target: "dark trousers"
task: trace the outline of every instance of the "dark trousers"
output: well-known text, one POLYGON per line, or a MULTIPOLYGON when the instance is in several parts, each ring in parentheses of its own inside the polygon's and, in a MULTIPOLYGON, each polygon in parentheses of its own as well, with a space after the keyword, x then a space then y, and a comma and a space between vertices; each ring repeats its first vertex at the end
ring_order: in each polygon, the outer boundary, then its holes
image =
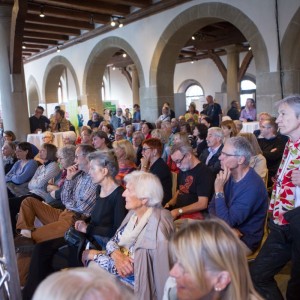
POLYGON ((292 231, 290 225, 279 226, 270 221, 269 226, 270 232, 266 241, 254 262, 250 266, 250 271, 253 282, 256 289, 266 300, 282 300, 283 297, 274 278, 274 277, 291 259, 292 265, 291 274, 291 278, 288 283, 287 293, 286 294, 287 300, 299 300, 300 290, 300 243, 299 236, 295 236, 292 231))
POLYGON ((55 271, 57 271, 53 267, 53 257, 59 248, 66 244, 63 238, 56 238, 58 239, 51 240, 36 244, 33 251, 32 255, 31 260, 27 282, 22 292, 23 296, 23 300, 28 300, 32 299, 34 293, 39 283, 49 275, 55 271))

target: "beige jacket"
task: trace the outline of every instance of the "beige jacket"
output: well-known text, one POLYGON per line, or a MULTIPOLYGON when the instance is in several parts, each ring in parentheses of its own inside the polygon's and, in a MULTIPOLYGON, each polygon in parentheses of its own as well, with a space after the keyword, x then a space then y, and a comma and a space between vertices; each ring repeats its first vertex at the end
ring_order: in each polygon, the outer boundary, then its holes
MULTIPOLYGON (((168 243, 171 236, 175 230, 172 217, 169 211, 162 208, 153 208, 152 216, 151 214, 144 233, 136 240, 134 255, 134 269, 135 283, 134 290, 135 298, 139 300, 161 300, 163 296, 164 285, 169 275, 170 263, 168 252, 168 243)), ((133 211, 130 211, 123 221, 120 227, 124 226, 128 221, 133 213, 133 211)))

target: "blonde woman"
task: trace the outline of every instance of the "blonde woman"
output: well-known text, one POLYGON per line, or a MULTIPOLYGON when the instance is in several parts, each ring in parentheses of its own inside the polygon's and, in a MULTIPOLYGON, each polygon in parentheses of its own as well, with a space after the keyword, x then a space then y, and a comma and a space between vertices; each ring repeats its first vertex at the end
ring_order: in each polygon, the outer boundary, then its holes
POLYGON ((136 154, 132 145, 129 141, 124 139, 125 140, 121 140, 113 142, 113 148, 117 158, 119 167, 119 171, 115 178, 118 183, 123 185, 124 187, 124 183, 123 180, 125 175, 137 169, 137 167, 135 163, 136 155, 136 154))
POLYGON ((241 136, 247 139, 250 143, 252 147, 254 155, 252 157, 250 163, 250 167, 252 167, 261 178, 265 181, 268 172, 266 160, 262 153, 262 151, 257 141, 257 139, 254 134, 250 133, 240 133, 239 136, 241 136))
POLYGON ((43 134, 42 141, 43 139, 43 143, 52 144, 54 143, 54 139, 55 137, 53 133, 49 131, 45 131, 43 134))
POLYGON ((223 142, 225 145, 225 143, 228 139, 232 137, 237 136, 238 132, 235 123, 231 120, 226 120, 221 122, 221 126, 220 126, 222 130, 224 137, 223 142))
POLYGON ((195 221, 177 232, 171 242, 171 251, 176 259, 176 262, 170 272, 170 276, 165 287, 165 291, 163 300, 171 300, 175 299, 184 300, 202 300, 206 299, 215 300, 263 300, 256 292, 251 281, 246 256, 242 244, 227 224, 221 220, 217 219, 208 219, 201 221, 195 221))

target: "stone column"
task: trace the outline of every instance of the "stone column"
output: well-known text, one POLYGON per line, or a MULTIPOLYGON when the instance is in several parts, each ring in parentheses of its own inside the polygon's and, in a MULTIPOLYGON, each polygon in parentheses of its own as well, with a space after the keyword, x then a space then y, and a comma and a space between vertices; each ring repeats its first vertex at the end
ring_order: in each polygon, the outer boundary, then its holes
POLYGON ((133 106, 134 104, 138 104, 140 105, 139 87, 139 79, 137 69, 135 65, 133 64, 127 67, 131 72, 132 82, 132 86, 133 102, 133 106))
POLYGON ((12 130, 16 135, 18 141, 26 141, 27 134, 30 133, 29 125, 27 99, 25 89, 24 74, 11 74, 9 55, 11 16, 11 8, 6 6, 0 6, 0 41, 1 39, 0 48, 0 85, 2 116, 5 130, 12 130))
POLYGON ((227 110, 230 106, 231 101, 236 100, 236 101, 240 101, 240 95, 239 91, 240 89, 240 85, 237 78, 238 78, 239 62, 239 53, 236 45, 230 45, 225 48, 227 53, 227 108, 223 108, 227 113, 227 110))

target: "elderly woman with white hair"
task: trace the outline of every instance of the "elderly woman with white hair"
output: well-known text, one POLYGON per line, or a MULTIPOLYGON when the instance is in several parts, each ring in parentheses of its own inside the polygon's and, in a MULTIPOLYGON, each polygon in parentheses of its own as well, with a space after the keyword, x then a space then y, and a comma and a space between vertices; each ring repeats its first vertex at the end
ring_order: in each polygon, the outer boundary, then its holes
POLYGON ((63 138, 62 138, 64 146, 69 145, 75 145, 77 138, 77 136, 75 132, 71 131, 66 131, 68 132, 63 132, 63 138))
POLYGON ((161 203, 163 196, 163 188, 158 178, 153 174, 140 171, 135 171, 125 176, 126 189, 123 194, 126 201, 126 208, 130 211, 127 215, 115 235, 107 244, 105 253, 95 250, 85 250, 81 258, 86 266, 91 261, 97 263, 100 267, 115 275, 122 281, 126 283, 134 289, 136 299, 151 300, 161 299, 163 295, 163 290, 164 284, 168 276, 169 261, 168 252, 168 241, 174 231, 173 220, 169 211, 163 209, 161 203))

